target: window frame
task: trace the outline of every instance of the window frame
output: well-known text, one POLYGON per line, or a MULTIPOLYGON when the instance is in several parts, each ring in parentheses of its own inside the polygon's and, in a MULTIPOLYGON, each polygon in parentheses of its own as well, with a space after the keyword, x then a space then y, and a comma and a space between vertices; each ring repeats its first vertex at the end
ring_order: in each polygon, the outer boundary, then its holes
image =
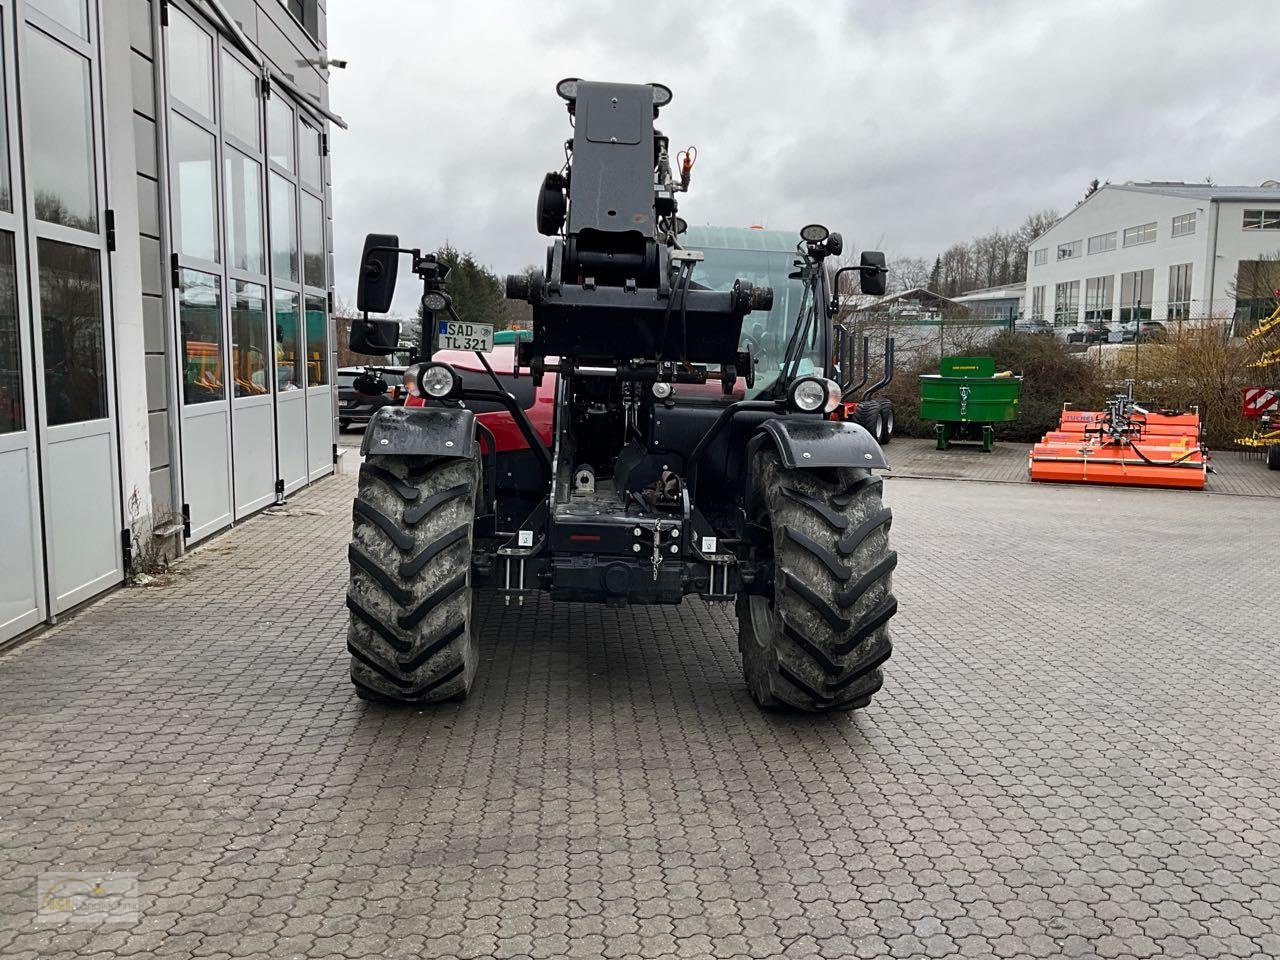
POLYGON ((1171 227, 1170 236, 1174 237, 1191 236, 1195 234, 1198 226, 1198 214, 1195 210, 1191 212, 1174 216, 1171 220, 1171 227), (1180 229, 1180 226, 1184 227, 1189 223, 1191 229, 1180 229))
POLYGON ((1045 293, 1046 288, 1044 284, 1032 286, 1032 295, 1030 317, 1030 321, 1040 322, 1044 321, 1045 293))
POLYGON ((1194 262, 1187 262, 1180 264, 1171 264, 1168 269, 1168 295, 1166 307, 1168 320, 1184 320, 1189 318, 1192 301, 1192 285, 1194 277, 1194 262))
POLYGON ((1080 323, 1080 280, 1072 280, 1055 283, 1053 326, 1074 326, 1080 323), (1061 295, 1064 291, 1068 294, 1065 304, 1061 295), (1072 315, 1067 319, 1067 313, 1068 309, 1072 315))
POLYGON ((273 318, 276 290, 297 295, 299 332, 299 349, 303 362, 303 388, 309 397, 313 391, 331 390, 335 374, 333 357, 330 302, 329 297, 330 265, 329 260, 331 245, 327 196, 327 158, 324 150, 326 139, 323 123, 307 114, 303 106, 278 88, 272 91, 271 99, 283 103, 292 113, 291 138, 288 169, 272 159, 271 125, 268 113, 264 109, 264 149, 266 158, 267 188, 265 204, 268 236, 267 268, 272 288, 273 318), (293 209, 293 240, 297 253, 297 279, 276 277, 271 261, 270 244, 273 231, 270 212, 273 180, 277 177, 291 186, 293 209), (319 201, 323 271, 319 285, 310 282, 305 266, 303 210, 306 197, 319 201), (312 384, 310 377, 311 344, 308 335, 306 311, 308 297, 320 297, 324 304, 324 342, 320 352, 323 359, 325 373, 324 382, 312 384), (321 182, 313 186, 304 181, 302 170, 303 126, 317 133, 315 144, 320 154, 319 177, 321 182))
POLYGON ((1088 278, 1085 282, 1085 294, 1083 304, 1085 322, 1109 322, 1113 319, 1115 303, 1114 274, 1107 274, 1088 278))
POLYGON ((1083 239, 1077 239, 1069 242, 1058 244, 1056 250, 1056 262, 1061 262, 1065 260, 1077 259, 1082 255, 1083 245, 1083 239), (1064 254, 1064 250, 1068 251, 1064 254))
POLYGON ((1242 214, 1242 229, 1246 231, 1263 231, 1280 230, 1280 208, 1273 209, 1269 208, 1259 208, 1255 209, 1243 209, 1242 214), (1257 220, 1256 226, 1250 223, 1251 218, 1257 220))
POLYGON ((1151 319, 1154 300, 1154 268, 1144 268, 1122 273, 1117 307, 1119 320, 1124 323, 1151 319), (1129 298, 1126 299, 1124 288, 1126 278, 1142 278, 1142 283, 1131 283, 1129 298), (1150 286, 1147 285, 1147 274, 1150 275, 1150 286), (1134 287, 1140 287, 1141 292, 1135 291, 1134 287))
POLYGON ((107 255, 105 212, 106 169, 98 22, 90 10, 86 38, 36 8, 0 2, 0 22, 4 23, 7 125, 11 142, 8 149, 11 177, 11 212, 0 212, 0 227, 15 234, 20 313, 29 310, 28 336, 22 338, 24 396, 27 404, 24 431, 0 435, 1 440, 35 431, 42 451, 52 441, 51 430, 59 430, 59 438, 99 434, 105 421, 113 421, 116 415, 115 390, 109 383, 101 418, 54 425, 46 416, 52 407, 48 395, 43 331, 44 313, 41 301, 39 248, 45 240, 94 251, 98 256, 99 312, 102 325, 103 360, 109 379, 115 368, 111 273, 107 255), (30 143, 33 111, 23 103, 21 85, 7 82, 21 75, 33 54, 28 43, 33 32, 83 58, 87 63, 90 160, 94 191, 93 210, 96 222, 94 230, 42 220, 36 216, 34 184, 14 161, 20 156, 17 143, 30 143))
POLYGON ((1124 228, 1122 246, 1126 248, 1155 242, 1158 238, 1158 220, 1146 223, 1124 228), (1135 231, 1143 231, 1136 234, 1135 231))
POLYGON ((1032 250, 1032 266, 1042 266, 1047 264, 1048 260, 1048 246, 1032 250))
POLYGON ((1110 231, 1110 232, 1092 236, 1088 238, 1086 246, 1088 255, 1093 255, 1115 251, 1117 242, 1117 231, 1110 231), (1110 245, 1106 246, 1099 244, 1097 249, 1094 248, 1094 241, 1109 241, 1110 245))

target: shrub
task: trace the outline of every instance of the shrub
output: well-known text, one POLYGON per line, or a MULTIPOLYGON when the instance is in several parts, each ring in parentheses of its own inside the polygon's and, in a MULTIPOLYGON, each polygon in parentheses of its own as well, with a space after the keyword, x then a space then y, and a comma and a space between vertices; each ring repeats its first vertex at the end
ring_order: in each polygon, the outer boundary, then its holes
POLYGON ((1254 345, 1238 339, 1229 339, 1223 323, 1211 323, 1204 326, 1190 326, 1172 333, 1161 343, 1143 343, 1135 350, 1131 345, 1108 354, 1103 363, 1106 375, 1117 391, 1123 389, 1125 379, 1135 379, 1135 398, 1163 408, 1184 410, 1199 407, 1207 441, 1211 447, 1231 447, 1234 438, 1247 434, 1253 427, 1241 414, 1241 392, 1246 386, 1267 381, 1266 372, 1246 366, 1259 352, 1254 345))

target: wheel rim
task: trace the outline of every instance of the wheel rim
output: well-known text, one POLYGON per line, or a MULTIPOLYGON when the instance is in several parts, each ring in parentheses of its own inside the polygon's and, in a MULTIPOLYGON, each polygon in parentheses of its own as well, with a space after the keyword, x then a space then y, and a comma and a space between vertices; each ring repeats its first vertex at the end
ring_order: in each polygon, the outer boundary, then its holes
POLYGON ((878 413, 873 423, 873 434, 877 439, 881 439, 884 435, 884 419, 883 415, 878 413))
POLYGON ((894 416, 891 409, 884 414, 884 427, 886 435, 892 435, 894 430, 894 416))

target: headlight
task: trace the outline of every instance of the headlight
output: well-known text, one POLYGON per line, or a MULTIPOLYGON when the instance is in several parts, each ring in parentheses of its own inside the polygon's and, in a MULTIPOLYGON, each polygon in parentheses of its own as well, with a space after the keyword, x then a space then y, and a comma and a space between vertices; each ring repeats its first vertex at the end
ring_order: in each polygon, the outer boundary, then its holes
POLYGON ((830 413, 835 410, 841 399, 841 388, 836 382, 827 379, 816 377, 808 377, 797 380, 792 386, 789 393, 790 404, 793 408, 802 412, 815 412, 830 413))
POLYGON ((415 364, 407 367, 403 373, 402 382, 403 388, 406 393, 411 396, 417 397, 421 396, 418 386, 418 375, 421 365, 415 364))
POLYGON ((664 400, 672 396, 674 390, 671 383, 660 381, 656 381, 652 386, 652 392, 654 397, 660 400, 664 400))
POLYGON ((417 386, 421 395, 437 399, 445 399, 457 395, 462 389, 461 379, 449 364, 441 363, 428 363, 420 366, 417 373, 417 386))

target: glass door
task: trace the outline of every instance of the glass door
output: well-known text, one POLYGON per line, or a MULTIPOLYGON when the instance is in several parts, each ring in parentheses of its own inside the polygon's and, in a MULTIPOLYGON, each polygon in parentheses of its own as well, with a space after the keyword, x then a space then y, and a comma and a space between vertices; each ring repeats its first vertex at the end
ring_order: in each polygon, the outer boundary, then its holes
POLYGON ((42 531, 38 485, 37 441, 31 371, 33 367, 30 324, 19 312, 19 304, 28 303, 26 272, 17 268, 25 248, 20 213, 14 201, 10 118, 17 116, 12 67, 14 27, 11 3, 0 4, 0 503, 5 504, 6 546, 0 553, 0 642, 37 624, 46 617, 42 531))
POLYGON ((175 287, 181 415, 180 422, 183 496, 192 542, 229 525, 234 515, 232 480, 230 372, 224 306, 218 151, 218 135, 214 37, 183 9, 171 4, 167 29, 168 139, 170 162, 171 232, 177 266, 175 287))
POLYGON ((223 228, 228 298, 232 431, 234 512, 237 519, 274 502, 276 474, 274 389, 275 365, 265 246, 263 196, 264 161, 261 99, 258 80, 250 66, 227 46, 222 46, 219 66, 222 107, 221 140, 223 179, 223 228))
POLYGON ((326 241, 322 139, 320 129, 300 117, 299 132, 299 183, 304 319, 304 338, 306 355, 307 433, 309 476, 313 480, 332 472, 334 435, 334 398, 331 386, 326 241))
POLYGON ((308 482, 307 384, 308 377, 302 313, 303 307, 298 211, 296 113, 281 91, 275 90, 266 103, 266 125, 268 156, 268 224, 276 345, 278 460, 285 493, 290 493, 308 482))
POLYGON ((25 184, 28 278, 34 290, 31 347, 43 512, 43 528, 50 613, 56 614, 123 578, 117 439, 115 424, 111 327, 104 312, 106 288, 102 144, 97 119, 101 116, 95 4, 43 1, 23 4, 18 48, 25 184))

